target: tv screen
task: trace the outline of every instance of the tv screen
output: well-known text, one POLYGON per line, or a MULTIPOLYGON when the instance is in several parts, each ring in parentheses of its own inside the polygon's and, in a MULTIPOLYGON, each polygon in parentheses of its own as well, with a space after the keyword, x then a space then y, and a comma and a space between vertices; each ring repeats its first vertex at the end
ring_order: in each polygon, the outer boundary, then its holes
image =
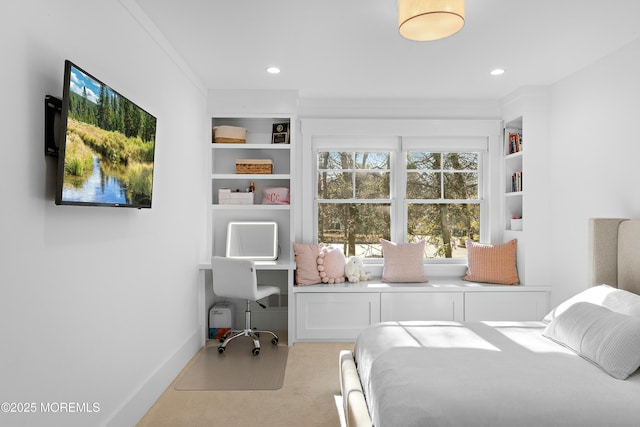
POLYGON ((58 171, 55 203, 65 205, 114 206, 119 207, 151 208, 152 202, 156 125, 156 118, 105 84, 67 60, 65 64, 63 94, 60 119, 61 120, 58 157, 58 171))

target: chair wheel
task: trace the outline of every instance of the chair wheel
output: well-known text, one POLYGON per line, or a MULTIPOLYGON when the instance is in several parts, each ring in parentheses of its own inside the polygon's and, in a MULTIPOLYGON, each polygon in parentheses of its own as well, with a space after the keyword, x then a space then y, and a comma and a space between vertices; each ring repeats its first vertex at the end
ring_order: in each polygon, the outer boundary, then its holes
POLYGON ((224 336, 223 338, 219 338, 219 342, 221 342, 221 343, 225 341, 225 340, 224 336))
POLYGON ((274 337, 271 341, 271 342, 273 345, 277 345, 279 341, 280 340, 276 337, 274 337))
POLYGON ((218 353, 222 354, 223 352, 224 354, 225 348, 226 347, 219 346, 217 349, 218 353))
POLYGON ((255 348, 252 350, 252 354, 255 356, 259 355, 260 351, 260 348, 255 348))

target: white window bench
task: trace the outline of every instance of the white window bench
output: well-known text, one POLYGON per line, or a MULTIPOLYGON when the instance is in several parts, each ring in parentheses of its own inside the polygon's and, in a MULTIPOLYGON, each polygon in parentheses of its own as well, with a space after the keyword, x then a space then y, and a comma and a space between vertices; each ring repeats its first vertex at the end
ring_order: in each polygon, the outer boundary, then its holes
POLYGON ((520 285, 516 286, 468 282, 458 278, 444 278, 430 277, 427 283, 385 283, 377 279, 356 283, 324 284, 305 286, 293 286, 293 292, 295 312, 294 331, 289 330, 290 341, 353 341, 361 330, 374 323, 393 320, 453 320, 457 321, 472 320, 507 320, 520 321, 541 320, 548 311, 551 286, 520 285))

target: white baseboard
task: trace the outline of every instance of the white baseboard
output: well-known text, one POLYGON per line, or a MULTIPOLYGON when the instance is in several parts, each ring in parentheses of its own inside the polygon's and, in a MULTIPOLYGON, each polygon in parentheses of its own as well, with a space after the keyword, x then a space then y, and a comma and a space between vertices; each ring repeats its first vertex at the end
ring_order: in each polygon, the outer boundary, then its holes
POLYGON ((134 391, 116 411, 111 415, 103 425, 106 427, 135 426, 142 418, 175 378, 177 375, 200 349, 202 340, 200 328, 198 328, 183 344, 179 349, 160 366, 150 376, 138 389, 134 391))

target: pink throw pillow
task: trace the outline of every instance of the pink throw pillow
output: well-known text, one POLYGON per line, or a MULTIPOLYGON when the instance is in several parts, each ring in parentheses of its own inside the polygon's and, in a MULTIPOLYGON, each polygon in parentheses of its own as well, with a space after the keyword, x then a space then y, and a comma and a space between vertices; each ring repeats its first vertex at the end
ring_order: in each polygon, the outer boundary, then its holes
POLYGON ((296 264, 295 281, 297 285, 309 285, 318 284, 322 282, 320 275, 317 268, 317 259, 323 244, 308 244, 294 243, 294 255, 296 264))
POLYGON ((317 270, 323 283, 329 283, 329 284, 345 282, 346 278, 344 269, 346 262, 344 255, 339 249, 332 247, 323 247, 318 254, 317 263, 317 270))
POLYGON ((496 245, 482 244, 467 239, 466 244, 468 259, 468 269, 466 274, 463 279, 469 281, 511 285, 515 285, 519 283, 519 279, 516 264, 516 256, 517 240, 514 239, 505 243, 496 245))
POLYGON ((384 262, 383 267, 382 281, 387 282, 427 282, 427 277, 424 272, 424 268, 423 264, 425 241, 423 240, 417 243, 399 244, 388 241, 384 239, 380 239, 383 251, 384 262))

